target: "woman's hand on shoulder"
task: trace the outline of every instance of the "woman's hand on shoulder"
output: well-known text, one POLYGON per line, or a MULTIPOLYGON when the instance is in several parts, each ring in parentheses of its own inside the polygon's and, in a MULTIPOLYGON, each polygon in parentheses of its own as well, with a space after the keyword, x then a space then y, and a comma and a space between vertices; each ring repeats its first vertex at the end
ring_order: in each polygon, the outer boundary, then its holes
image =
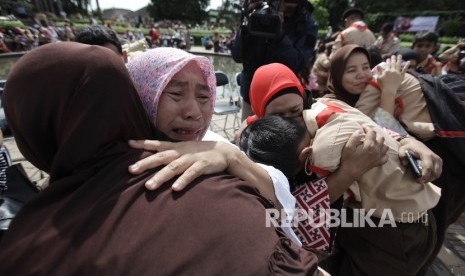
POLYGON ((145 185, 148 190, 154 190, 161 186, 162 184, 179 175, 173 184, 172 189, 176 191, 182 190, 196 178, 202 175, 211 174, 225 171, 229 166, 229 162, 237 153, 242 154, 234 145, 223 142, 199 141, 170 142, 151 140, 133 140, 128 142, 132 148, 141 149, 148 151, 157 151, 152 155, 140 160, 128 168, 129 172, 133 174, 140 174, 150 169, 165 165, 167 165, 157 172, 147 181, 145 185))

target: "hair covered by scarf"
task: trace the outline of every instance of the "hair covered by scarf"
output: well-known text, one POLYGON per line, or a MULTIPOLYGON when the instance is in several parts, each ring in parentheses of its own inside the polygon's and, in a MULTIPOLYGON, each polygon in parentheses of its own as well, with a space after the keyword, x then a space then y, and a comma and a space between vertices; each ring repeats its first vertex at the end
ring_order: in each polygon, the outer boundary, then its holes
POLYGON ((264 118, 266 106, 275 94, 286 88, 295 87, 299 91, 300 95, 303 95, 303 87, 294 72, 285 65, 278 63, 271 63, 260 67, 255 71, 250 88, 250 98, 252 110, 258 118, 264 118))
POLYGON ((330 67, 330 71, 327 88, 329 94, 328 96, 342 101, 354 107, 359 98, 359 95, 355 95, 350 93, 343 87, 342 82, 343 77, 346 65, 350 56, 355 52, 359 52, 365 54, 367 57, 368 61, 370 61, 370 57, 368 51, 364 48, 355 44, 350 44, 341 48, 332 56, 330 60, 331 64, 330 67))
POLYGON ((152 134, 149 119, 132 84, 123 62, 111 50, 98 46, 92 46, 71 42, 65 42, 44 45, 23 56, 15 65, 9 74, 4 94, 5 112, 19 148, 24 156, 38 168, 49 173, 52 179, 70 175, 76 170, 104 164, 108 161, 106 157, 118 153, 127 151, 127 140, 155 138, 152 134))
POLYGON ((208 58, 201 56, 193 55, 183 50, 165 47, 152 49, 145 52, 130 60, 127 65, 128 72, 139 95, 145 109, 154 125, 156 124, 156 120, 159 100, 162 93, 175 74, 181 70, 190 62, 195 62, 201 70, 204 79, 210 91, 212 106, 212 110, 216 94, 216 82, 213 65, 208 58))

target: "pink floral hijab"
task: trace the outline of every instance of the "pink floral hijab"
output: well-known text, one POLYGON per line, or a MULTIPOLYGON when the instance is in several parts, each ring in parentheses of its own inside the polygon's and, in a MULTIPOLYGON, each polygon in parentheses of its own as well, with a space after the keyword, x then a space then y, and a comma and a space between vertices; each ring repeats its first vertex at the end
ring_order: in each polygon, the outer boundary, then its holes
POLYGON ((151 121, 155 124, 159 100, 162 93, 174 75, 187 65, 189 62, 194 61, 200 68, 203 76, 210 90, 210 94, 212 99, 212 112, 216 94, 216 82, 213 65, 207 57, 194 55, 180 49, 165 47, 158 47, 160 48, 151 49, 141 54, 130 60, 127 64, 127 69, 147 113, 150 117, 151 121))

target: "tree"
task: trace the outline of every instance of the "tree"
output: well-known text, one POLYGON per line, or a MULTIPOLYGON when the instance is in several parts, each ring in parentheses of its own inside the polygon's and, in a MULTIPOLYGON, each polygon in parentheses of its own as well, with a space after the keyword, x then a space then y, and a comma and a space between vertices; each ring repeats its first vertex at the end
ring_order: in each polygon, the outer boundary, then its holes
POLYGON ((319 26, 319 29, 325 28, 328 26, 329 22, 329 14, 328 9, 323 6, 323 0, 310 0, 311 4, 313 5, 314 9, 312 13, 312 17, 319 26))
POLYGON ((234 4, 241 5, 240 0, 222 0, 222 4, 219 8, 218 6, 218 14, 216 20, 216 25, 219 25, 220 22, 223 17, 227 14, 235 14, 237 10, 234 6, 234 4))
POLYGON ((206 9, 210 1, 208 0, 151 0, 152 3, 148 5, 148 10, 151 16, 158 20, 180 20, 187 23, 200 23, 208 17, 206 9))
POLYGON ((104 21, 102 11, 100 7, 100 5, 99 0, 96 0, 97 12, 98 16, 102 23, 103 25, 104 23, 104 21))
POLYGON ((325 20, 329 20, 329 25, 332 26, 333 30, 338 30, 343 28, 341 20, 341 16, 344 10, 348 7, 349 1, 347 0, 314 0, 310 1, 314 6, 315 10, 314 18, 316 19, 317 23, 321 24, 321 26, 325 26, 324 22, 318 22, 320 16, 323 21, 325 16, 327 16, 325 20))

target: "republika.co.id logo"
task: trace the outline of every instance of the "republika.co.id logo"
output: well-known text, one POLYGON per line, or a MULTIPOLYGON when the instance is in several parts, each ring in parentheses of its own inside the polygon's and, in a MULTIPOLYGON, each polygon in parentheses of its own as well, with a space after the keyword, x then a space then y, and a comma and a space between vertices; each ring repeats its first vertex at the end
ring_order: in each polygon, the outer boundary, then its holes
MULTIPOLYGON (((310 226, 315 228, 324 227, 381 227, 389 226, 390 227, 397 227, 398 220, 396 221, 391 209, 383 209, 381 217, 373 217, 373 214, 377 209, 352 209, 349 211, 346 209, 321 209, 315 210, 295 209, 294 213, 288 210, 266 209, 266 227, 289 227, 296 228, 300 222, 304 222, 310 226), (292 217, 287 214, 295 214, 292 217)), ((422 214, 407 212, 403 212, 401 215, 401 219, 402 223, 413 223, 420 222, 427 225, 428 221, 428 217, 427 213, 422 214)))

